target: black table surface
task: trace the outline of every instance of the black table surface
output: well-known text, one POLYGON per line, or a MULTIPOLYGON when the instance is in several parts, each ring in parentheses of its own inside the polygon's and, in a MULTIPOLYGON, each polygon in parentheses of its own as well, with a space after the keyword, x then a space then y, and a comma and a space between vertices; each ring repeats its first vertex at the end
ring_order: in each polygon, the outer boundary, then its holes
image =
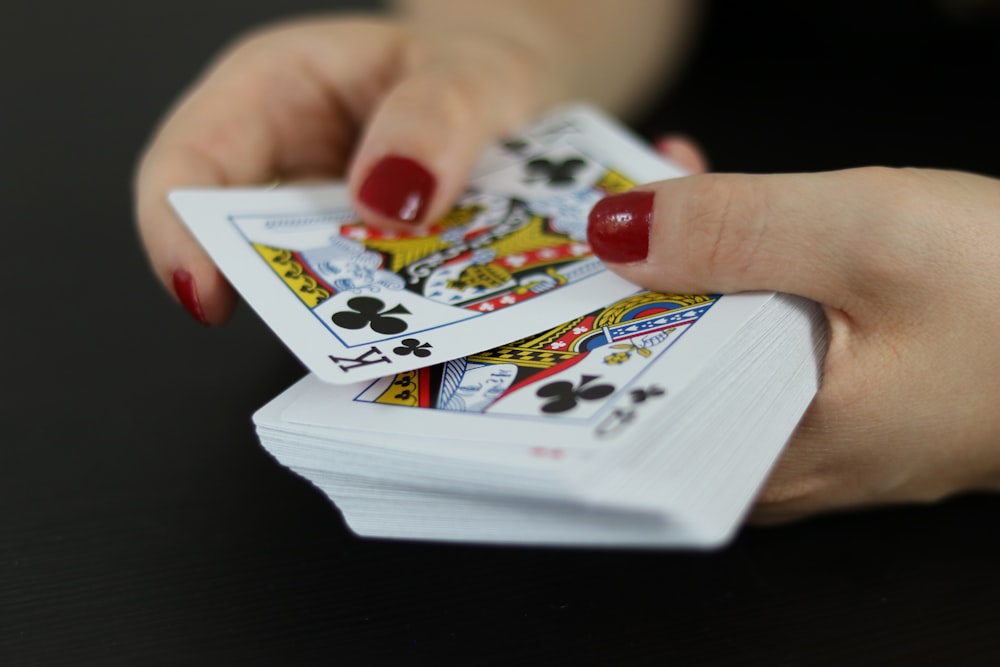
MULTIPOLYGON (((970 495, 933 506, 886 509, 827 517, 777 529, 746 529, 726 548, 712 552, 558 550, 407 543, 356 538, 324 496, 270 459, 257 444, 249 414, 304 373, 297 362, 246 306, 226 328, 206 329, 188 319, 151 277, 132 228, 129 183, 134 158, 158 115, 220 45, 246 27, 280 15, 325 8, 323 3, 202 0, 8 3, 0 33, 0 207, 3 223, 3 405, 0 415, 0 665, 81 664, 996 664, 1000 659, 1000 498, 970 495)), ((998 22, 952 20, 931 3, 718 3, 684 81, 639 128, 645 131, 680 130, 702 139, 718 169, 754 171, 823 169, 875 163, 956 167, 1000 175, 996 90, 998 22)))

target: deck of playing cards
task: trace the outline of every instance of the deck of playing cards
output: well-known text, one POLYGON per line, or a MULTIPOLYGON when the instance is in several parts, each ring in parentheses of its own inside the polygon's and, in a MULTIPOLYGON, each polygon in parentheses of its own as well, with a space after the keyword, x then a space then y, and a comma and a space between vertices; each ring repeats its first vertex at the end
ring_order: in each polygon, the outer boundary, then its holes
POLYGON ((357 222, 343 184, 299 188, 177 191, 170 198, 178 213, 238 291, 312 372, 254 415, 261 442, 277 459, 325 491, 357 533, 370 536, 502 543, 655 546, 713 546, 731 537, 818 387, 827 326, 816 303, 775 293, 684 295, 645 292, 608 272, 586 244, 588 210, 601 198, 641 183, 684 175, 619 126, 590 107, 574 106, 555 111, 487 151, 454 209, 421 235, 383 233, 357 222))

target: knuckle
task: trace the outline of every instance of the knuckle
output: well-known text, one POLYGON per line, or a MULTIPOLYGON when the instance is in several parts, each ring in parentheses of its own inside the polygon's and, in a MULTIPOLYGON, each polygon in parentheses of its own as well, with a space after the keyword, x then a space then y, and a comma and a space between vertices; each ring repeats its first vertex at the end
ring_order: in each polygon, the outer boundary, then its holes
POLYGON ((693 178, 695 185, 683 206, 688 209, 683 216, 689 227, 688 232, 698 264, 691 268, 710 282, 717 283, 717 276, 726 276, 728 281, 739 282, 753 262, 762 236, 766 217, 760 214, 762 205, 758 200, 759 196, 748 177, 725 175, 706 175, 693 178))
POLYGON ((464 121, 474 116, 475 102, 479 87, 471 81, 463 77, 457 77, 441 90, 440 107, 448 121, 464 121))
POLYGON ((525 73, 530 67, 521 51, 506 43, 501 50, 489 41, 459 38, 445 45, 425 39, 412 39, 407 42, 404 60, 407 79, 401 88, 418 109, 425 110, 441 122, 451 125, 493 125, 520 106, 519 98, 527 96, 529 75, 525 73))
POLYGON ((483 92, 481 83, 470 77, 458 74, 447 77, 434 91, 436 103, 436 112, 444 123, 450 126, 464 126, 479 117, 479 102, 483 92))
POLYGON ((404 124, 409 126, 419 122, 423 132, 418 136, 413 136, 410 140, 421 144, 436 143, 446 136, 459 136, 483 120, 481 85, 471 78, 450 72, 430 72, 410 80, 396 89, 388 116, 394 119, 405 119, 404 124))

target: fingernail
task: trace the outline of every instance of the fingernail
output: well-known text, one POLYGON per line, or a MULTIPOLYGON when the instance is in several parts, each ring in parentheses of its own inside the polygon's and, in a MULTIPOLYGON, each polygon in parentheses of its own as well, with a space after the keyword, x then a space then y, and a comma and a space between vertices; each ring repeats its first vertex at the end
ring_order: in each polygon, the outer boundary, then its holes
POLYGON ((654 196, 654 192, 634 190, 606 197, 597 203, 591 211, 588 220, 588 242, 595 254, 604 261, 619 263, 625 263, 643 260, 647 257, 654 196))
POLYGON ((199 300, 194 280, 190 272, 182 269, 178 269, 173 273, 172 280, 174 291, 180 302, 190 315, 199 322, 204 325, 209 325, 199 300))
POLYGON ((375 164, 362 185, 359 194, 359 200, 367 207, 383 215, 405 222, 416 224, 422 219, 422 215, 436 188, 435 178, 426 168, 414 160, 400 156, 386 156, 375 164))

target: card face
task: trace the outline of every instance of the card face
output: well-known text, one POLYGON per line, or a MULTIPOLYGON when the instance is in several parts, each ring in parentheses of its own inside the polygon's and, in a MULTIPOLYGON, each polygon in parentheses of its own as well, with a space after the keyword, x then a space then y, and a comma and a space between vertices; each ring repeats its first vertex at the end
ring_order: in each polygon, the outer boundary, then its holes
POLYGON ((673 295, 642 291, 528 337, 463 358, 354 385, 335 387, 307 377, 280 416, 285 422, 334 430, 341 435, 327 437, 466 459, 532 467, 564 465, 630 442, 667 414, 686 385, 699 374, 718 349, 767 303, 774 294, 702 295, 673 295))
POLYGON ((585 423, 623 392, 632 392, 638 402, 655 399, 665 393, 661 386, 637 387, 644 372, 715 304, 719 297, 712 295, 669 295, 652 292, 641 292, 529 337, 466 357, 376 380, 355 397, 355 401, 514 417, 557 418, 567 422, 585 423))
POLYGON ((467 191, 450 212, 421 235, 389 234, 364 226, 355 220, 344 185, 266 190, 190 190, 171 193, 170 202, 231 283, 312 372, 325 382, 344 384, 400 373, 469 355, 528 335, 631 294, 635 288, 607 271, 585 243, 588 210, 603 196, 629 189, 633 184, 682 175, 621 129, 588 107, 574 107, 545 118, 525 132, 525 138, 506 141, 517 153, 501 147, 487 153, 467 191))

